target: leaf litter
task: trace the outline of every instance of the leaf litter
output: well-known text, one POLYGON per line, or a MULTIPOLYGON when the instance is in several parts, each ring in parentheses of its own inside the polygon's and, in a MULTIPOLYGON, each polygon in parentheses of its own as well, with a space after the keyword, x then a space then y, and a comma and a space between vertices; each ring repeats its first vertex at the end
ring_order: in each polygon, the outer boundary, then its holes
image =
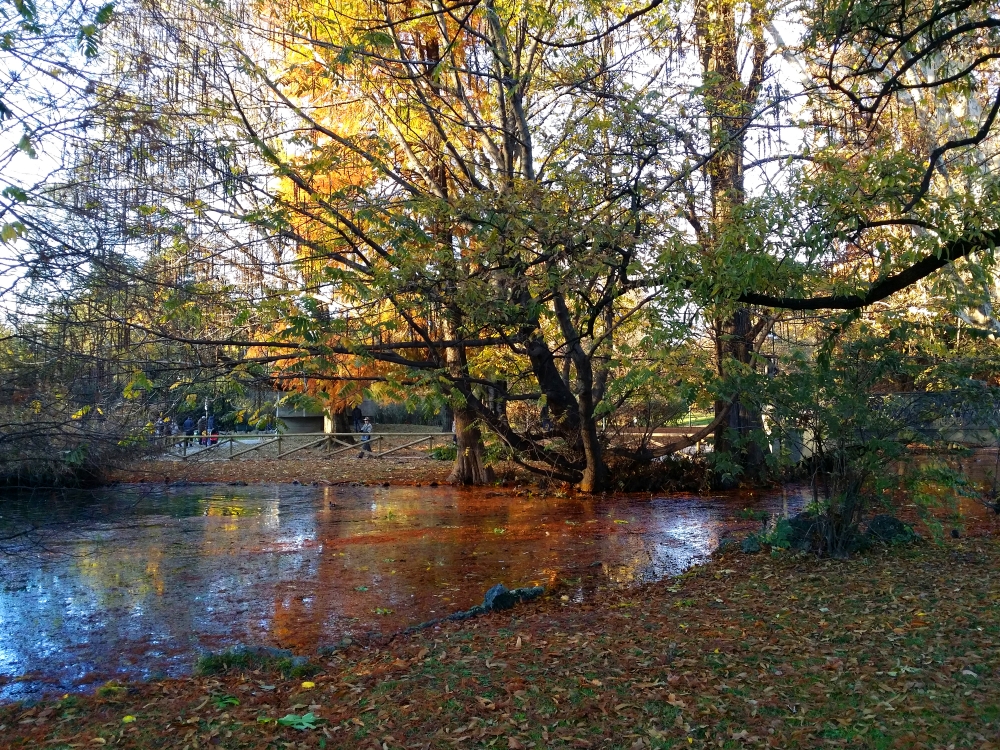
POLYGON ((635 589, 606 590, 580 602, 561 601, 561 591, 516 609, 340 652, 326 659, 310 685, 262 671, 129 684, 125 689, 0 708, 0 728, 6 747, 247 748, 669 748, 818 747, 997 748, 1000 735, 1000 583, 1000 544, 988 537, 875 551, 846 562, 786 554, 775 557, 725 554, 679 577, 635 589))

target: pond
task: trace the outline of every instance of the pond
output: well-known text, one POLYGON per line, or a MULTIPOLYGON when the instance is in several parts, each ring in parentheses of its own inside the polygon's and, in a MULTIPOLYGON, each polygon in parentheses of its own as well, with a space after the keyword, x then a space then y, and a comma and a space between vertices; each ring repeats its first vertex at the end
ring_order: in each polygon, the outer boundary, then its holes
POLYGON ((475 605, 492 584, 557 586, 573 603, 600 586, 632 584, 676 574, 709 555, 726 529, 741 522, 743 508, 795 512, 804 503, 802 492, 595 498, 538 496, 445 487, 309 487, 289 485, 153 487, 135 484, 88 494, 38 494, 7 497, 0 508, 0 663, 0 699, 9 700, 97 685, 113 678, 138 678, 189 673, 198 653, 238 644, 273 645, 307 655, 348 635, 362 639, 376 633, 385 634, 475 605))

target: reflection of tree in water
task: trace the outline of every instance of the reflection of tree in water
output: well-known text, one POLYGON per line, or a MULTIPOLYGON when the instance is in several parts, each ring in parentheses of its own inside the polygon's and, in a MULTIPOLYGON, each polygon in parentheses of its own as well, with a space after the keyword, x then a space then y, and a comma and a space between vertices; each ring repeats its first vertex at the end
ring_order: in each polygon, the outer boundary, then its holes
POLYGON ((642 538, 637 535, 616 535, 623 538, 614 540, 614 548, 613 555, 609 555, 615 562, 602 562, 602 571, 609 582, 617 584, 627 584, 648 579, 653 559, 642 538))
POLYGON ((353 493, 326 489, 316 516, 316 538, 320 548, 316 561, 315 585, 310 588, 311 597, 287 596, 277 599, 273 635, 282 642, 310 644, 336 640, 341 633, 395 628, 421 619, 424 613, 447 606, 437 596, 462 581, 463 562, 469 558, 467 549, 446 539, 456 536, 448 526, 454 526, 457 498, 452 490, 443 490, 432 500, 427 493, 400 488, 390 492, 377 491, 360 506, 353 493), (392 612, 384 619, 375 611, 392 612))
POLYGON ((128 547, 112 546, 99 542, 82 547, 74 565, 77 575, 77 581, 88 589, 98 607, 105 608, 127 604, 134 606, 140 605, 143 599, 151 595, 163 595, 167 588, 163 567, 164 547, 170 542, 159 538, 145 543, 140 547, 128 547))
POLYGON ((130 667, 130 649, 156 668, 178 653, 186 669, 199 649, 221 649, 238 642, 290 647, 302 653, 377 629, 386 633, 479 604, 486 590, 496 582, 512 587, 540 584, 575 602, 596 586, 628 584, 678 572, 714 546, 725 522, 750 501, 746 496, 652 500, 513 497, 508 494, 440 488, 327 488, 322 490, 283 488, 277 498, 273 489, 246 489, 247 495, 162 493, 136 506, 128 495, 121 498, 132 514, 117 524, 90 524, 60 538, 71 554, 46 558, 45 565, 18 563, 8 580, 23 578, 28 588, 0 590, 4 613, 23 624, 5 626, 0 669, 12 675, 29 664, 54 675, 68 675, 70 667, 58 654, 70 644, 79 644, 77 664, 130 667), (51 656, 36 658, 44 641, 51 656))

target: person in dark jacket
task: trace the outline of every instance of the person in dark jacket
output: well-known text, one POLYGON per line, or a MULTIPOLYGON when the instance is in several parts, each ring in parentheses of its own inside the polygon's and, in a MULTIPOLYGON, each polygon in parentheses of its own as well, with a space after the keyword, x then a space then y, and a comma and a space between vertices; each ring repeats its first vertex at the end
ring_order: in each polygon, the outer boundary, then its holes
POLYGON ((361 432, 363 413, 357 405, 351 410, 352 423, 354 432, 361 432))
POLYGON ((183 424, 184 433, 187 439, 184 441, 186 446, 190 446, 191 442, 190 438, 194 435, 195 424, 193 419, 188 415, 183 424))

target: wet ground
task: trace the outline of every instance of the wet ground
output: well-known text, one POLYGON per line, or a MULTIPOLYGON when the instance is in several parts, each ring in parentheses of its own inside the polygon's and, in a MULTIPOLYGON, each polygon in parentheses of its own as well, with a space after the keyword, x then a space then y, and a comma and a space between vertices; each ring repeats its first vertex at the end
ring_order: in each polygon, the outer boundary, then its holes
POLYGON ((0 512, 0 699, 7 700, 98 684, 112 678, 183 674, 191 669, 197 653, 241 643, 275 645, 308 654, 347 635, 386 633, 477 604, 491 584, 556 586, 573 602, 599 586, 630 584, 676 574, 708 555, 726 530, 746 522, 743 508, 795 512, 803 503, 802 493, 592 499, 525 496, 441 487, 327 487, 207 485, 156 489, 137 484, 86 496, 36 495, 4 499, 0 512))

